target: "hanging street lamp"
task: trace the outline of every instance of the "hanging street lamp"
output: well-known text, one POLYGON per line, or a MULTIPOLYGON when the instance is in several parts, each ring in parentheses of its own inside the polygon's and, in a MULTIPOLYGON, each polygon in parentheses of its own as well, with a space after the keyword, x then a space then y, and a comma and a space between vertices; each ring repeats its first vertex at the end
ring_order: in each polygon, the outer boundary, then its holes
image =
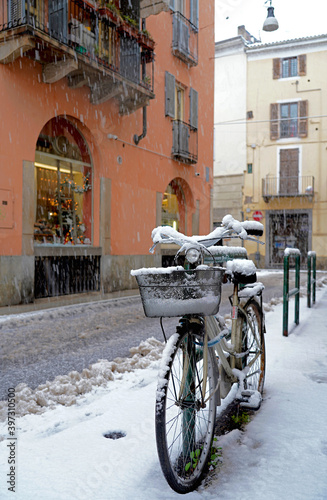
POLYGON ((269 32, 277 30, 279 26, 278 22, 274 15, 274 8, 272 5, 272 0, 266 0, 265 4, 269 3, 269 5, 267 9, 267 17, 264 22, 263 26, 263 30, 269 32))

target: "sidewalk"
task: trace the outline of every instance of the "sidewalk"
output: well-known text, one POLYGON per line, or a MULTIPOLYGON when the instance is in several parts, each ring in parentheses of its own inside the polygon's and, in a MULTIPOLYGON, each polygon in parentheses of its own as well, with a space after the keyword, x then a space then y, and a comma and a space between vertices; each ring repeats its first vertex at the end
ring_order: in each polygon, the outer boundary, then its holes
POLYGON ((25 313, 38 311, 46 309, 50 309, 63 306, 79 304, 88 303, 134 296, 139 296, 139 289, 128 289, 104 294, 101 292, 94 292, 60 296, 56 297, 37 299, 32 303, 0 307, 0 316, 25 313))
MULTIPOLYGON (((306 297, 300 300, 300 325, 292 327, 294 313, 291 300, 289 337, 282 336, 282 304, 278 304, 266 317, 266 342, 267 358, 266 381, 262 406, 253 416, 243 432, 235 430, 219 438, 218 444, 222 449, 222 463, 198 490, 184 496, 185 500, 277 500, 327 500, 327 445, 326 424, 327 402, 326 395, 327 373, 327 288, 317 290, 317 304, 309 310, 306 306, 306 297)), ((120 374, 102 387, 98 386, 78 399, 72 406, 58 406, 52 410, 47 409, 42 415, 33 414, 17 419, 18 437, 17 500, 89 500, 127 499, 176 500, 182 497, 170 489, 164 479, 159 466, 155 442, 154 405, 159 362, 153 362, 149 367, 120 374), (120 431, 125 437, 115 440, 105 439, 104 433, 120 431)), ((0 478, 8 472, 6 440, 0 443, 0 478)), ((0 481, 0 497, 7 500, 12 496, 6 489, 5 481, 0 481)), ((94 372, 99 378, 105 365, 94 365, 94 372)), ((5 423, 0 425, 0 431, 5 437, 7 429, 5 423)), ((57 381, 54 389, 59 390, 64 382, 57 381)), ((67 395, 73 387, 65 385, 67 395)))

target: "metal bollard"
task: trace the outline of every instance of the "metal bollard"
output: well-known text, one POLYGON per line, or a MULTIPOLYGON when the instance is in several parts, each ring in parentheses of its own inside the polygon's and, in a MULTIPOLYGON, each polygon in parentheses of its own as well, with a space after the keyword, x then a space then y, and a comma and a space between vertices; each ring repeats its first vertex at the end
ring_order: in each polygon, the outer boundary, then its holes
POLYGON ((289 302, 289 298, 295 295, 295 312, 294 321, 297 326, 299 323, 299 310, 300 288, 300 253, 299 249, 293 248, 287 248, 284 252, 284 275, 283 298, 283 336, 288 336, 288 318, 289 302), (289 260, 290 256, 295 256, 295 288, 289 291, 289 260))
POLYGON ((307 264, 308 273, 307 290, 307 307, 311 308, 311 303, 315 304, 316 298, 316 252, 312 251, 308 251, 307 264), (312 303, 311 300, 311 284, 312 286, 312 303), (312 280, 311 277, 311 270, 312 272, 312 280), (312 267, 311 265, 312 262, 312 267))

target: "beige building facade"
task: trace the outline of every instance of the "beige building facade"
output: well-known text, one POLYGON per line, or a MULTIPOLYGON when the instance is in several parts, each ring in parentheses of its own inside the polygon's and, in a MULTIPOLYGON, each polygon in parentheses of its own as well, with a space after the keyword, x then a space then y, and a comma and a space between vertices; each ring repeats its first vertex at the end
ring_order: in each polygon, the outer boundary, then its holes
MULTIPOLYGON (((282 267, 285 247, 295 247, 300 249, 302 266, 306 263, 308 250, 317 252, 317 268, 327 268, 327 176, 326 172, 327 152, 327 35, 318 36, 267 44, 252 43, 242 39, 247 68, 241 76, 236 72, 234 78, 246 91, 246 109, 219 126, 225 132, 220 136, 224 143, 227 132, 232 139, 243 124, 246 129, 246 154, 240 153, 243 161, 238 173, 243 174, 242 201, 242 217, 249 220, 260 219, 265 227, 265 245, 246 242, 249 255, 261 267, 282 267)), ((232 159, 235 155, 236 142, 230 154, 232 159)), ((216 126, 216 153, 219 139, 216 126)), ((229 183, 231 171, 225 173, 229 183)), ((217 181, 217 168, 215 174, 215 185, 217 181)))

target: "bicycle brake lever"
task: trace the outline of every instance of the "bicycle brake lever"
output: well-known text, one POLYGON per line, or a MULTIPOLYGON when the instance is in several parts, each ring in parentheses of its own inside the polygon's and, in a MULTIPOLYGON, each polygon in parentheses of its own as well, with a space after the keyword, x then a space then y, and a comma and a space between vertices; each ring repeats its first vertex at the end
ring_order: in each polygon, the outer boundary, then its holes
POLYGON ((157 245, 157 243, 154 243, 150 249, 149 248, 149 252, 153 254, 157 245))

